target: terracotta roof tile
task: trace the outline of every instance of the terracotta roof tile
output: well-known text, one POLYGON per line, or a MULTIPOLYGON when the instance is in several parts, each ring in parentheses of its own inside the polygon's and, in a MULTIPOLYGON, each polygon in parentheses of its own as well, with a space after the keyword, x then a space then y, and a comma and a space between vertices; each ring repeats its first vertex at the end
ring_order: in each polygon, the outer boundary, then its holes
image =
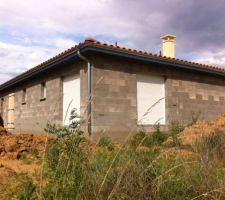
POLYGON ((137 55, 141 55, 147 57, 153 58, 159 60, 165 61, 169 63, 186 65, 190 65, 195 67, 197 68, 201 68, 208 69, 222 73, 225 73, 225 68, 221 68, 216 66, 212 66, 200 63, 199 63, 183 60, 176 58, 172 58, 156 54, 154 54, 146 52, 139 50, 122 47, 117 44, 114 45, 101 42, 90 37, 86 37, 84 42, 79 43, 79 44, 74 46, 45 61, 21 74, 6 82, 1 85, 0 86, 0 90, 5 86, 9 85, 15 81, 19 80, 21 78, 29 75, 36 71, 37 71, 45 67, 49 64, 53 63, 55 61, 62 59, 63 57, 68 55, 86 46, 92 46, 102 48, 106 48, 111 50, 123 52, 130 53, 137 55))

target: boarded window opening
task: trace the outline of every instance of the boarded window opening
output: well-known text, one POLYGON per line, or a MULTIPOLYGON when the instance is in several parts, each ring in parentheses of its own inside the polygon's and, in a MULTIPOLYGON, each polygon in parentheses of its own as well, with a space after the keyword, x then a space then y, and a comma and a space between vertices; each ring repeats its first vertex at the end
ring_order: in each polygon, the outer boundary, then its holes
POLYGON ((22 104, 25 104, 26 102, 27 96, 26 89, 23 89, 22 92, 22 104))
POLYGON ((137 104, 138 124, 141 125, 148 125, 161 124, 165 124, 165 77, 146 75, 137 75, 137 104))
POLYGON ((40 97, 41 100, 45 100, 47 95, 46 83, 44 82, 42 82, 41 85, 41 99, 40 97))

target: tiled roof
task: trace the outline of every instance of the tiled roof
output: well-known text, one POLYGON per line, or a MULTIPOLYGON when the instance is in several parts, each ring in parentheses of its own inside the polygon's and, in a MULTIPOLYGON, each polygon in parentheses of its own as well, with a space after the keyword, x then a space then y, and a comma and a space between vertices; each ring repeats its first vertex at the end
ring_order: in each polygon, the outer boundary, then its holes
POLYGON ((43 69, 49 65, 64 58, 64 57, 68 56, 85 47, 92 47, 110 50, 115 51, 119 53, 125 53, 142 56, 147 58, 151 58, 160 61, 162 61, 173 64, 186 65, 194 67, 197 69, 199 68, 203 69, 207 69, 210 71, 214 72, 218 72, 225 75, 225 68, 222 68, 194 62, 173 58, 168 57, 150 53, 133 49, 123 47, 119 46, 116 44, 109 44, 98 41, 92 38, 88 37, 85 41, 57 55, 38 65, 17 76, 6 82, 1 85, 0 86, 0 91, 5 88, 9 86, 23 78, 43 69))
POLYGON ((225 68, 217 67, 218 66, 213 66, 205 64, 194 62, 184 60, 175 58, 172 58, 164 56, 157 54, 153 54, 145 51, 141 51, 133 49, 122 47, 119 46, 115 44, 115 45, 104 43, 95 40, 91 38, 88 38, 88 42, 90 42, 92 43, 100 46, 103 47, 111 48, 115 50, 119 50, 117 49, 124 51, 128 53, 132 53, 141 55, 150 57, 161 60, 167 61, 170 63, 175 63, 180 64, 191 65, 202 68, 206 68, 225 73, 225 68))

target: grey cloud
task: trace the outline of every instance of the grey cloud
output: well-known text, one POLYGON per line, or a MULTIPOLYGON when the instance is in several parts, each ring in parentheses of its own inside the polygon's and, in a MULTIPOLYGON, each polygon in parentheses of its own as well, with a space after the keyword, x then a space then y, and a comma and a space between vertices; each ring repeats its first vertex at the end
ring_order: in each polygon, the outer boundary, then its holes
POLYGON ((182 0, 166 0, 150 1, 144 0, 140 1, 124 0, 121 1, 117 0, 114 4, 115 13, 120 16, 122 20, 127 20, 127 23, 131 23, 135 24, 135 27, 130 27, 128 36, 133 43, 132 45, 152 51, 157 51, 160 47, 161 42, 159 38, 161 34, 171 33, 177 35, 177 51, 183 54, 187 53, 187 54, 195 52, 198 54, 205 51, 214 52, 218 52, 225 47, 225 14, 224 10, 225 6, 225 1, 219 0, 212 1, 210 0, 190 0, 186 1, 182 0))
MULTIPOLYGON (((40 3, 33 0, 24 0, 25 3, 21 5, 15 0, 9 1, 12 3, 5 7, 7 0, 2 0, 2 6, 0 2, 0 14, 1 18, 8 17, 2 22, 5 26, 9 24, 17 30, 17 27, 22 27, 28 30, 34 30, 30 36, 26 36, 21 29, 16 33, 16 37, 23 40, 26 39, 29 48, 29 43, 38 43, 44 48, 47 39, 57 37, 57 33, 64 34, 90 36, 94 36, 102 35, 116 38, 120 41, 124 41, 123 45, 127 45, 133 48, 141 49, 155 53, 158 53, 161 49, 161 35, 169 33, 177 35, 176 44, 176 51, 179 58, 187 57, 196 58, 199 60, 207 60, 206 56, 209 56, 210 61, 218 60, 222 65, 225 57, 224 51, 225 43, 225 11, 224 13, 225 4, 225 0, 141 0, 81 0, 68 0, 60 1, 48 0, 40 3), (6 16, 9 11, 13 14, 6 16), (34 2, 36 6, 33 6, 34 2)), ((6 64, 13 62, 14 58, 15 65, 18 60, 22 63, 26 60, 26 65, 31 65, 28 60, 34 59, 31 54, 27 59, 25 56, 20 57, 17 51, 17 57, 13 56, 11 60, 5 59, 6 64)), ((18 51, 23 51, 26 56, 29 52, 37 52, 36 47, 34 51, 18 48, 18 51)), ((35 63, 47 53, 42 54, 40 49, 38 55, 35 59, 35 63)), ((53 39, 49 44, 56 43, 53 39)), ((13 53, 11 46, 8 50, 13 53)), ((71 42, 67 43, 63 46, 68 46, 71 42)))

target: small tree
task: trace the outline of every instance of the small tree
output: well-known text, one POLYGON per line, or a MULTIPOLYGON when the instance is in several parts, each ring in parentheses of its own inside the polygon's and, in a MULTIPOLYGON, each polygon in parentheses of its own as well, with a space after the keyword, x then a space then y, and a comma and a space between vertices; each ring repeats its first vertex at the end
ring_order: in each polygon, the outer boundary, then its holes
POLYGON ((70 121, 71 123, 67 126, 63 125, 59 125, 47 123, 46 128, 44 130, 48 133, 52 134, 56 134, 58 138, 64 137, 72 134, 81 135, 83 135, 83 131, 80 130, 80 118, 76 111, 75 107, 74 109, 72 109, 70 117, 70 121))

